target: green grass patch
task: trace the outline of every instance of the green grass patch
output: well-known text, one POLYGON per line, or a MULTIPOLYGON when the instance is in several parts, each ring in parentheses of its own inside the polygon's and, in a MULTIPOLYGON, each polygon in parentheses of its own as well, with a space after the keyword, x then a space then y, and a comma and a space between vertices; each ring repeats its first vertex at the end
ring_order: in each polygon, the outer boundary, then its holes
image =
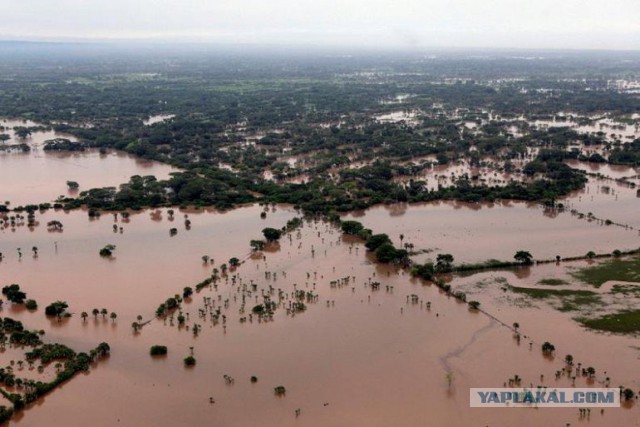
POLYGON ((555 289, 545 289, 529 288, 510 286, 509 288, 512 292, 517 293, 524 294, 532 298, 539 299, 543 299, 553 297, 598 297, 598 295, 594 292, 586 290, 555 289))
POLYGON ((539 285, 560 286, 570 284, 566 281, 561 279, 551 278, 544 278, 546 279, 541 279, 538 283, 539 285))
POLYGON ((613 259, 594 266, 586 267, 570 274, 574 277, 588 284, 599 287, 604 283, 611 280, 633 282, 640 282, 640 257, 635 256, 630 258, 620 259, 613 259))
POLYGON ((640 332, 640 310, 632 310, 630 311, 624 311, 592 319, 582 318, 577 320, 588 328, 597 330, 618 333, 635 333, 640 332))
POLYGON ((611 289, 611 293, 615 294, 632 295, 636 295, 640 294, 640 286, 630 285, 614 285, 611 289))
POLYGON ((562 304, 556 307, 559 311, 563 312, 567 312, 578 311, 585 307, 585 306, 602 305, 604 304, 599 295, 594 294, 592 295, 579 295, 568 297, 562 299, 562 304))
POLYGON ((600 305, 604 304, 599 294, 587 290, 553 289, 525 288, 521 287, 509 286, 508 289, 515 293, 523 295, 533 299, 549 299, 553 297, 554 301, 551 305, 558 310, 564 312, 578 311, 582 309, 586 306, 600 305))

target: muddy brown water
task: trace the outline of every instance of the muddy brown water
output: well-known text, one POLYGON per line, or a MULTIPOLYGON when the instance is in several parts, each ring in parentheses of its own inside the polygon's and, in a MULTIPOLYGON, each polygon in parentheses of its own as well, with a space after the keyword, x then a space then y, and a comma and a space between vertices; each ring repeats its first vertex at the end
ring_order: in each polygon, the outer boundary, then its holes
MULTIPOLYGON (((583 255, 592 249, 596 252, 610 252, 616 249, 633 249, 638 247, 640 240, 637 230, 614 226, 599 225, 596 221, 580 220, 567 210, 563 212, 541 208, 538 204, 508 201, 493 203, 472 204, 457 202, 442 201, 409 206, 405 204, 378 206, 366 211, 346 215, 344 219, 356 219, 375 232, 388 234, 396 246, 401 246, 400 235, 404 233, 403 243, 413 243, 415 251, 430 251, 414 257, 417 262, 433 260, 438 253, 451 253, 458 263, 479 263, 490 259, 511 260, 517 250, 527 250, 537 259, 553 259, 556 255, 567 257, 583 255)), ((625 205, 628 211, 623 217, 636 215, 640 200, 636 199, 625 205)))
POLYGON ((105 155, 93 149, 80 152, 56 152, 43 150, 45 141, 56 138, 65 138, 75 141, 74 137, 52 131, 35 132, 28 138, 20 140, 14 135, 13 128, 17 126, 38 126, 35 122, 16 120, 0 119, 0 125, 7 128, 4 132, 10 135, 12 139, 3 144, 14 144, 24 142, 32 148, 30 153, 15 152, 0 152, 0 194, 0 203, 11 202, 11 207, 34 203, 52 202, 60 196, 75 196, 81 191, 99 187, 118 186, 129 181, 132 175, 153 175, 160 179, 166 179, 172 171, 177 173, 178 169, 162 163, 140 159, 126 153, 109 150, 105 155), (81 186, 77 192, 70 191, 66 181, 76 181, 81 186))
MULTIPOLYGON (((194 426, 217 425, 402 426, 425 425, 449 426, 560 425, 581 423, 577 409, 470 409, 468 387, 500 387, 517 373, 526 385, 570 386, 569 379, 554 380, 565 353, 597 369, 599 380, 610 375, 613 387, 622 384, 639 390, 637 338, 595 333, 581 328, 570 313, 562 313, 545 304, 518 304, 505 298, 497 277, 517 286, 534 286, 541 278, 566 277, 568 267, 587 265, 583 262, 456 277, 450 284, 463 290, 484 279, 487 286, 470 294, 488 312, 507 325, 519 322, 523 333, 535 341, 531 349, 525 337, 518 346, 511 330, 481 313, 473 312, 436 288, 395 269, 373 264, 362 243, 344 238, 329 224, 307 222, 302 230, 282 239, 280 247, 249 258, 249 240, 261 237, 262 227, 280 227, 297 214, 290 206, 269 207, 266 219, 261 219, 262 206, 245 206, 229 212, 177 210, 171 220, 166 209, 133 213, 127 222, 108 213, 91 221, 85 211, 37 213, 38 227, 0 228, 0 285, 18 283, 40 306, 34 313, 5 304, 0 315, 21 319, 28 327, 47 330, 45 338, 86 352, 104 340, 112 346, 112 355, 86 375, 79 375, 15 417, 11 424, 26 426, 50 425, 51 420, 70 426, 194 426), (189 330, 177 327, 177 321, 155 319, 154 311, 163 300, 202 280, 234 256, 247 261, 214 287, 206 288, 183 304, 189 330), (240 321, 270 288, 283 290, 285 307, 295 289, 314 292, 319 298, 303 312, 290 316, 284 307, 277 308, 273 321, 240 321), (44 317, 44 306, 56 300, 68 301, 73 317, 59 321, 44 317), (211 298, 227 319, 214 325, 202 298, 211 298), (116 321, 90 315, 85 323, 79 313, 95 308, 117 312, 116 321), (548 339, 557 347, 556 359, 543 358, 538 345, 548 339), (167 345, 170 353, 165 358, 150 358, 149 347, 156 344, 167 345), (97 251, 106 244, 117 245, 112 259, 101 258, 97 251), (46 222, 56 219, 65 224, 63 233, 48 232, 46 222), (139 314, 147 323, 137 335, 130 327, 139 314), (185 369, 182 360, 189 354, 192 346, 197 366, 185 369), (330 281, 351 277, 348 285, 332 287, 330 281), (286 386, 285 397, 274 396, 274 386, 286 386), (194 322, 203 326, 197 337, 191 332, 194 322), (214 265, 203 265, 202 255, 213 257, 214 265), (419 304, 406 303, 410 294, 418 295, 419 304), (446 373, 453 372, 452 386, 447 384, 446 373), (278 274, 276 280, 264 276, 266 271, 278 274), (38 258, 32 257, 31 247, 38 246, 38 258), (179 232, 172 238, 168 229, 175 227, 179 232), (380 281, 377 292, 368 283, 380 281), (185 225, 185 213, 191 222, 189 231, 185 225), (236 380, 226 385, 224 374, 236 380), (248 292, 254 282, 258 290, 248 292)), ((421 263, 441 252, 453 253, 457 262, 480 262, 492 258, 509 260, 517 249, 529 250, 537 259, 638 247, 638 231, 605 225, 522 203, 469 204, 442 202, 426 204, 382 206, 348 216, 379 232, 387 232, 398 246, 400 233, 419 250, 432 250, 414 258, 421 263)), ((60 158, 35 150, 28 154, 0 154, 0 177, 6 173, 0 199, 11 193, 13 205, 64 195, 67 179, 77 180, 82 188, 120 184, 134 174, 159 176, 173 169, 153 163, 150 171, 131 157, 110 153, 104 158, 93 151, 60 158)), ((593 181, 588 188, 564 201, 572 208, 633 223, 639 200, 626 191, 602 192, 603 182, 593 181)), ((638 425, 638 404, 626 409, 593 410, 589 422, 593 426, 638 425)), ((0 367, 19 357, 21 349, 10 347, 0 354, 0 367)), ((19 376, 41 378, 26 367, 19 376)), ((579 378, 575 385, 586 385, 586 379, 579 378)), ((50 366, 41 377, 52 375, 50 366)))
MULTIPOLYGON (((200 257, 205 254, 214 258, 216 267, 233 255, 245 259, 250 239, 259 237, 262 227, 282 225, 295 214, 291 208, 280 206, 260 220, 261 207, 251 206, 227 212, 188 213, 193 226, 187 231, 184 226, 184 213, 178 211, 170 222, 166 211, 133 214, 121 234, 112 232, 113 216, 107 214, 91 222, 84 212, 50 212, 38 217, 41 224, 54 218, 64 222, 64 233, 49 233, 43 225, 30 231, 25 227, 0 233, 0 247, 6 258, 0 265, 2 284, 17 282, 41 305, 35 314, 5 306, 3 312, 24 321, 30 327, 47 329, 47 338, 86 351, 102 341, 110 342, 113 355, 86 375, 81 374, 15 418, 15 425, 44 426, 51 420, 70 426, 137 426, 274 425, 344 426, 434 425, 443 426, 562 425, 579 423, 578 409, 469 409, 468 387, 499 387, 516 373, 525 383, 541 384, 570 386, 569 379, 554 380, 554 372, 564 366, 560 360, 566 352, 612 377, 612 381, 639 388, 635 367, 639 355, 632 338, 607 336, 583 330, 568 315, 543 307, 516 307, 491 297, 495 288, 478 297, 485 309, 508 324, 519 321, 523 332, 539 342, 548 340, 556 344, 558 356, 554 361, 543 357, 537 343, 531 351, 525 339, 518 346, 511 331, 481 313, 470 312, 467 306, 445 296, 439 290, 395 270, 372 264, 362 245, 343 238, 338 231, 325 223, 309 223, 281 241, 280 250, 250 258, 216 288, 205 289, 183 305, 190 326, 198 322, 203 328, 198 336, 167 321, 153 320, 135 335, 130 326, 138 314, 150 321, 159 302, 208 276, 212 266, 204 266, 200 257), (279 307, 272 321, 239 322, 255 303, 255 296, 271 287, 290 293, 295 288, 317 293, 319 301, 307 304, 307 311, 291 316, 279 307), (68 300, 73 317, 61 322, 44 318, 43 306, 56 299, 68 300), (204 297, 211 297, 227 317, 226 327, 198 317, 204 297), (95 307, 119 313, 116 321, 89 318, 85 323, 78 315, 95 307), (242 289, 254 281, 259 290, 249 296, 245 313, 239 313, 242 289), (152 359, 147 352, 153 344, 168 345, 169 353, 166 358, 152 359), (114 260, 99 258, 98 249, 108 242, 117 245, 114 260), (186 370, 182 362, 193 345, 196 367, 186 370), (332 288, 330 281, 351 276, 350 284, 332 288), (273 389, 281 384, 287 388, 285 397, 275 397, 273 389), (417 294, 422 304, 407 304, 409 294, 417 294), (35 244, 40 248, 38 258, 32 258, 29 248, 35 244), (446 375, 450 370, 455 376, 451 387, 447 385, 446 375), (267 279, 264 271, 277 272, 277 280, 267 279), (368 284, 369 280, 382 283, 376 292, 368 284), (15 252, 16 246, 24 248, 22 261, 15 252), (170 227, 178 227, 178 235, 169 237, 170 227), (226 384, 223 375, 234 377, 234 384, 226 384), (259 378, 256 384, 248 380, 253 374, 259 378)), ((636 405, 630 409, 606 409, 604 416, 594 410, 589 423, 596 426, 635 425, 639 417, 636 405)), ((468 251, 478 258, 501 245, 483 246, 484 234, 466 239, 468 251)), ((444 205, 434 207, 440 218, 483 211, 444 205)), ((414 236, 408 218, 382 209, 384 223, 406 224, 405 235, 414 236)), ((554 221, 531 209, 545 220, 537 222, 537 233, 554 221)), ((521 273, 513 281, 534 279, 536 273, 521 273)), ((425 207, 414 208, 424 214, 425 207)))

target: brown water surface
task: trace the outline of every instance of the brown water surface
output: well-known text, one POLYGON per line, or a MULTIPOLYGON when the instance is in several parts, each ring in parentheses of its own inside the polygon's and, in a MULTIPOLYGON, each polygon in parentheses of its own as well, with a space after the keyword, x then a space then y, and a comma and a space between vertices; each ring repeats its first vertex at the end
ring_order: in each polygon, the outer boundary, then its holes
MULTIPOLYGON (((207 288, 183 304, 190 329, 197 322, 203 328, 197 337, 174 321, 152 320, 155 307, 166 298, 205 278, 212 269, 199 259, 204 253, 214 258, 216 267, 234 255, 244 260, 250 238, 259 238, 262 227, 282 225, 294 214, 290 208, 278 207, 260 220, 261 207, 253 206, 228 212, 188 213, 192 228, 186 231, 182 211, 170 222, 166 210, 133 215, 121 234, 112 232, 112 214, 90 222, 84 212, 50 212, 39 218, 40 224, 55 218, 65 223, 64 233, 48 233, 45 228, 6 230, 0 235, 0 247, 6 258, 0 265, 3 283, 17 282, 43 306, 56 298, 68 301, 74 317, 60 323, 46 319, 41 308, 35 313, 7 310, 32 327, 48 329, 48 338, 86 350, 105 340, 112 345, 112 356, 86 376, 80 375, 16 418, 16 425, 47 425, 52 418, 62 425, 122 426, 289 425, 407 426, 562 425, 580 423, 577 409, 469 409, 468 387, 499 387, 515 374, 523 378, 523 384, 570 385, 569 379, 554 380, 554 372, 565 365, 560 360, 566 352, 608 374, 615 385, 622 382, 637 389, 635 340, 625 337, 612 337, 583 330, 568 315, 543 306, 523 308, 500 301, 498 287, 478 296, 486 310, 508 324, 519 321, 523 332, 536 342, 530 350, 527 339, 518 345, 509 329, 441 293, 436 287, 423 283, 393 269, 371 264, 363 245, 346 240, 328 223, 310 223, 280 241, 279 250, 250 258, 214 288, 207 288), (279 288, 284 294, 272 321, 246 320, 252 307, 268 293, 276 302, 279 288), (318 297, 303 313, 286 314, 294 289, 312 292, 318 297), (90 317, 86 323, 77 314, 95 307, 118 312, 117 321, 90 317), (538 344, 544 339, 556 343, 558 357, 553 360, 542 357, 538 344), (148 354, 150 345, 166 344, 170 351, 166 358, 152 359, 148 354), (117 245, 113 260, 98 257, 98 249, 108 242, 117 245), (204 306, 204 296, 226 316, 226 322, 211 320, 211 306, 204 306), (130 326, 138 314, 151 321, 136 335, 130 326), (27 251, 20 261, 14 248, 40 247, 37 259, 27 251), (189 354, 192 346, 197 365, 186 370, 181 360, 189 354), (279 385, 286 386, 286 397, 276 397, 273 388, 279 385), (419 303, 407 303, 408 295, 417 294, 419 303), (453 372, 453 383, 447 386, 446 372, 453 372), (330 284, 349 275, 349 283, 330 284), (178 234, 171 238, 168 229, 178 227, 178 234), (234 378, 233 384, 226 384, 224 374, 234 378), (259 378, 256 384, 248 380, 253 374, 259 378), (378 291, 369 282, 381 282, 378 291)), ((412 240, 418 237, 407 227, 413 211, 426 215, 420 225, 460 215, 462 224, 469 213, 483 221, 483 210, 498 215, 510 215, 484 207, 478 210, 445 204, 408 209, 404 215, 391 216, 385 207, 370 211, 362 220, 381 218, 377 226, 397 224, 412 240), (425 221, 429 209, 435 211, 432 221, 425 221)), ((630 409, 607 409, 604 415, 594 411, 588 424, 596 426, 635 425, 638 419, 637 404, 630 409)), ((534 223, 525 231, 552 234, 559 219, 546 218, 539 210, 508 206, 534 223)), ((472 258, 500 258, 497 241, 476 249, 490 233, 481 231, 480 237, 467 237, 472 258)), ((545 271, 507 277, 516 283, 552 273, 545 271)), ((508 222, 479 228, 501 230, 508 222)), ((455 287, 467 279, 454 279, 455 287)), ((580 377, 575 385, 587 384, 580 377)))
MULTIPOLYGON (((78 152, 58 152, 46 151, 42 149, 45 141, 54 138, 66 138, 74 141, 73 137, 51 131, 35 132, 23 141, 18 141, 12 131, 4 131, 14 138, 5 144, 25 142, 32 148, 30 153, 15 152, 0 152, 0 193, 0 203, 10 201, 12 207, 33 203, 51 202, 60 196, 73 196, 78 194, 69 191, 66 181, 77 181, 80 185, 79 191, 100 187, 115 186, 128 182, 132 175, 153 175, 160 179, 166 179, 171 172, 175 172, 179 169, 162 163, 140 159, 128 154, 111 150, 104 154, 92 149, 78 152)), ((36 126, 34 122, 26 122, 0 119, 0 125, 10 128, 17 126, 36 126)))

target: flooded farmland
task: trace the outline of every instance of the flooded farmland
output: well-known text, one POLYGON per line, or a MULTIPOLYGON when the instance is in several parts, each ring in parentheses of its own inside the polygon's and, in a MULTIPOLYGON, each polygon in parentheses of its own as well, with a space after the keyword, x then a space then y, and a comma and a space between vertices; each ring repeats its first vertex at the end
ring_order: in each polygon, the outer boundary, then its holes
MULTIPOLYGON (((113 349, 110 357, 85 376, 80 375, 14 418, 16 425, 40 425, 53 417, 69 424, 114 425, 203 425, 211 423, 241 426, 267 419, 277 425, 415 425, 428 418, 442 425, 500 425, 534 419, 536 424, 558 420, 577 421, 575 410, 510 412, 468 409, 468 387, 480 386, 500 387, 516 374, 526 385, 571 386, 570 378, 553 376, 564 365, 561 354, 570 353, 611 379, 628 385, 638 353, 632 338, 604 335, 584 329, 571 315, 540 301, 523 301, 504 291, 505 285, 528 288, 547 276, 565 277, 572 265, 546 265, 508 272, 487 272, 451 279, 451 285, 481 302, 486 314, 472 311, 434 286, 412 277, 405 271, 376 264, 362 243, 344 237, 331 223, 310 222, 282 238, 279 245, 251 255, 248 241, 260 237, 262 227, 280 227, 297 214, 292 207, 252 205, 226 212, 210 210, 144 210, 125 217, 108 213, 90 219, 85 211, 50 211, 36 215, 36 227, 4 225, 0 237, 2 284, 17 283, 41 305, 64 299, 73 317, 60 321, 8 305, 2 311, 32 328, 48 330, 46 338, 82 350, 107 340, 113 349), (180 324, 175 313, 163 320, 154 315, 159 303, 206 278, 233 256, 244 262, 228 271, 221 280, 186 299, 180 312, 187 320, 180 324), (278 302, 273 317, 261 318, 250 311, 266 297, 278 302), (538 346, 547 339, 558 346, 558 357, 543 358, 538 346), (79 313, 95 308, 116 312, 116 320, 98 314, 83 321, 79 313), (299 312, 290 308, 297 291, 303 291, 306 308, 299 312), (168 356, 152 358, 148 352, 151 345, 167 345, 168 356), (106 244, 116 245, 113 258, 104 259, 97 252, 106 244), (52 232, 45 225, 54 219, 64 224, 63 232, 52 232), (511 323, 518 322, 525 339, 515 341, 511 323), (182 359, 193 353, 197 366, 185 369, 182 359), (274 396, 273 388, 280 385, 286 387, 286 396, 274 396), (87 410, 80 413, 67 409, 80 402, 87 410), (137 320, 145 325, 137 333, 130 325, 137 320), (27 248, 38 247, 37 258, 27 248), (608 355, 615 348, 616 364, 608 355)), ((636 200, 631 189, 602 191, 603 182, 593 179, 581 193, 568 197, 565 210, 545 209, 536 204, 513 202, 470 204, 454 202, 385 205, 347 215, 376 231, 413 245, 415 262, 431 261, 437 253, 452 253, 458 263, 478 263, 489 259, 510 260, 516 250, 526 249, 539 259, 581 255, 592 249, 601 252, 638 247, 638 229, 581 218, 570 209, 597 211, 598 204, 623 206, 611 212, 634 225, 636 200)), ((636 407, 592 415, 592 425, 626 424, 637 415, 636 407)), ((82 154, 79 165, 108 161, 96 153, 82 154)), ((611 169, 602 179, 625 177, 630 171, 611 169)), ((8 348, 1 360, 19 357, 18 349, 8 348)), ((43 163, 56 164, 47 153, 43 163)))
MULTIPOLYGON (((449 284, 482 304, 482 312, 473 311, 432 284, 413 278, 405 270, 376 264, 360 240, 344 237, 332 223, 309 221, 260 253, 251 253, 249 244, 266 227, 279 228, 299 213, 288 205, 249 205, 229 211, 160 209, 88 217, 86 210, 36 213, 34 225, 4 223, 0 233, 2 286, 16 283, 42 306, 61 299, 68 303, 71 317, 58 320, 6 303, 2 311, 31 328, 46 330, 45 340, 87 351, 104 340, 113 348, 110 357, 13 417, 15 425, 41 425, 53 418, 70 425, 247 425, 268 419, 270 425, 417 425, 428 419, 439 425, 500 425, 532 421, 536 426, 562 420, 562 425, 580 420, 573 409, 509 411, 468 408, 468 387, 502 387, 517 377, 524 386, 594 385, 594 379, 557 376, 566 353, 597 370, 595 384, 621 384, 635 388, 633 363, 640 355, 632 337, 606 335, 585 329, 576 318, 584 312, 562 311, 564 300, 535 300, 518 294, 551 277, 567 280, 568 289, 585 289, 571 277, 571 272, 594 261, 554 264, 449 277, 449 284), (220 268, 229 268, 219 279, 184 300, 182 308, 163 318, 156 317, 156 307, 168 298, 198 284, 220 268), (556 357, 543 357, 538 347, 547 339, 557 346, 556 357), (257 315, 251 308, 271 300, 275 309, 270 316, 257 315), (154 345, 168 346, 167 356, 151 357, 148 349, 154 345), (113 257, 99 257, 100 247, 115 245, 113 257), (61 232, 46 227, 52 220, 64 224, 61 232), (182 360, 192 354, 196 365, 187 369, 182 360), (92 311, 103 308, 116 314, 115 319, 92 311), (523 338, 516 339, 512 323, 518 322, 523 338), (233 256, 243 262, 237 268, 227 266, 233 256), (286 387, 285 396, 273 395, 276 386, 286 387), (86 411, 68 411, 79 403, 86 411)), ((383 205, 342 217, 357 220, 378 233, 387 233, 395 244, 411 243, 413 262, 433 261, 437 253, 453 253, 456 263, 478 263, 493 259, 510 261, 517 250, 528 250, 539 260, 638 248, 637 196, 632 185, 637 169, 568 161, 572 166, 595 174, 584 189, 563 199, 564 208, 542 208, 538 203, 510 202, 480 203, 441 202, 383 205)), ((62 135, 34 132, 29 153, 2 153, 0 174, 17 185, 4 186, 2 196, 14 205, 47 201, 68 193, 66 180, 77 180, 83 188, 121 184, 134 174, 166 177, 174 168, 115 152, 45 152, 40 149, 45 140, 62 135)), ((495 186, 522 177, 461 166, 435 166, 426 172, 427 186, 450 185, 458 175, 479 174, 495 186)), ((630 424, 637 416, 636 406, 591 415, 590 425, 630 424)), ((52 367, 40 372, 20 367, 18 374, 40 380, 52 377, 52 367)), ((0 354, 2 364, 20 358, 20 348, 13 345, 0 354)), ((595 313, 607 313, 597 306, 585 306, 595 313)), ((615 307, 617 295, 611 294, 609 303, 615 307)))
MULTIPOLYGON (((376 207, 364 212, 346 216, 360 221, 367 227, 375 231, 388 234, 395 243, 400 244, 400 234, 404 235, 406 243, 414 244, 414 251, 423 252, 415 257, 417 261, 423 262, 429 258, 433 259, 437 253, 451 253, 459 263, 480 263, 491 259, 511 260, 517 250, 526 250, 532 253, 536 259, 553 259, 557 255, 564 257, 583 255, 595 248, 606 253, 618 249, 635 249, 640 241, 638 230, 615 226, 600 225, 595 221, 581 220, 567 210, 542 209, 539 205, 520 202, 508 202, 489 204, 472 204, 456 202, 434 202, 417 205, 393 205, 376 207)), ((633 214, 634 203, 628 215, 633 214)))
MULTIPOLYGON (((98 187, 117 186, 128 181, 132 175, 153 175, 160 179, 166 178, 178 169, 161 163, 137 158, 126 153, 110 150, 101 153, 96 149, 89 149, 81 151, 43 151, 44 142, 57 138, 70 138, 66 135, 50 131, 34 131, 30 136, 20 141, 13 132, 9 133, 13 139, 3 144, 11 144, 15 141, 23 142, 32 149, 28 152, 13 151, 9 152, 0 152, 0 181, 11 184, 0 187, 0 202, 9 201, 11 207, 29 204, 51 202, 60 196, 74 197, 81 191, 98 187), (76 181, 79 185, 79 189, 70 189, 67 185, 67 181, 76 181)), ((35 126, 35 123, 15 120, 1 120, 0 125, 12 129, 17 126, 35 126)))
POLYGON ((73 46, 34 46, 21 58, 22 43, 0 43, 0 248, 0 424, 21 427, 57 425, 74 426, 381 426, 493 427, 500 426, 640 426, 640 344, 640 120, 636 89, 640 59, 636 53, 504 52, 403 53, 359 55, 309 52, 290 58, 288 52, 210 52, 205 45, 166 51, 128 46, 119 54, 88 46, 72 55, 73 46), (622 407, 470 408, 470 388, 549 390, 575 387, 620 389, 622 407))
MULTIPOLYGON (((46 319, 41 310, 31 313, 5 306, 4 312, 35 328, 46 328, 48 339, 87 350, 103 339, 112 344, 112 356, 87 375, 77 377, 14 419, 17 425, 40 425, 53 417, 63 423, 101 425, 245 425, 267 419, 277 425, 414 425, 430 419, 441 425, 501 425, 532 420, 537 424, 559 420, 577 422, 575 409, 509 411, 468 409, 468 386, 500 386, 515 374, 527 383, 570 387, 569 378, 554 379, 554 373, 563 366, 561 354, 570 353, 615 380, 627 384, 638 355, 631 338, 602 335, 582 329, 571 317, 545 306, 522 308, 499 300, 499 284, 479 296, 486 311, 508 325, 517 320, 526 336, 518 345, 511 330, 483 314, 474 312, 433 286, 414 279, 402 271, 372 263, 362 244, 345 239, 330 223, 308 221, 303 228, 282 238, 279 247, 248 258, 248 240, 258 237, 263 226, 278 227, 296 214, 286 206, 269 207, 266 219, 259 218, 263 208, 255 205, 226 212, 186 212, 192 224, 189 231, 183 225, 185 212, 176 212, 172 221, 166 210, 139 212, 115 223, 124 231, 113 233, 114 215, 104 213, 98 220, 89 220, 84 212, 50 212, 37 216, 41 225, 56 217, 65 225, 62 233, 49 233, 45 227, 4 229, 1 242, 3 283, 20 283, 30 297, 42 303, 64 298, 74 316, 60 321, 46 319), (218 267, 233 255, 246 261, 214 285, 204 288, 185 301, 182 311, 189 316, 182 327, 173 315, 163 321, 155 318, 155 307, 166 298, 208 277, 211 267, 200 258, 207 253, 218 267), (271 320, 250 315, 249 307, 261 302, 266 294, 279 304, 271 320), (103 307, 118 313, 115 322, 99 315, 83 321, 77 313, 103 307), (295 290, 308 292, 305 311, 288 311, 295 290), (542 356, 538 344, 546 339, 557 344, 558 356, 551 360, 542 356), (167 345, 168 355, 157 360, 148 356, 150 345, 167 345), (109 242, 117 246, 112 260, 98 257, 98 249, 109 242), (39 257, 15 255, 15 248, 39 246, 39 257), (185 368, 181 360, 191 353, 190 346, 198 363, 192 368, 185 368), (136 334, 129 325, 140 315, 147 324, 136 334), (273 387, 286 386, 286 396, 274 396, 273 387), (69 411, 70 406, 81 404, 86 411, 69 411), (195 323, 202 327, 196 337, 191 331, 195 323), (453 372, 453 384, 447 384, 446 373, 453 372), (217 308, 225 319, 211 317, 217 308), (178 228, 176 236, 170 236, 170 227, 178 228), (418 296, 416 302, 407 302, 411 294, 418 296)), ((582 236, 594 232, 593 244, 603 235, 599 227, 571 217, 548 218, 533 208, 512 206, 528 219, 531 235, 546 233, 550 247, 568 239, 551 225, 555 221, 578 222, 582 236)), ((482 233, 464 237, 464 253, 443 245, 448 236, 440 237, 444 249, 463 254, 471 261, 509 253, 504 242, 483 243, 489 236, 482 233)), ((591 425, 629 424, 638 415, 636 407, 591 415, 591 425)), ((362 220, 384 214, 381 220, 409 236, 421 236, 405 216, 389 216, 388 207, 371 210, 362 220)), ((532 267, 529 274, 500 273, 514 283, 531 282, 557 266, 532 267)), ((444 204, 430 209, 447 209, 437 217, 447 218, 485 211, 444 204)), ((404 215, 421 214, 428 218, 428 206, 408 208, 404 215)), ((454 285, 496 274, 484 273, 476 277, 452 280, 454 285)), ((499 226, 487 224, 487 231, 499 226)), ((632 232, 629 244, 638 236, 632 232)))

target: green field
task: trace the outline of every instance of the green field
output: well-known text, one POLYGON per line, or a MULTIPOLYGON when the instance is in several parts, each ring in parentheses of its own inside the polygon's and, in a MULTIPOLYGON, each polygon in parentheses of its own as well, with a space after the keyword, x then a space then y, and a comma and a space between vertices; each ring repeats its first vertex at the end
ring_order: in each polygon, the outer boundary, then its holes
POLYGON ((583 325, 591 329, 617 333, 635 333, 640 332, 640 310, 634 310, 630 311, 624 311, 592 319, 578 319, 583 325))
POLYGON ((613 259, 594 266, 584 268, 572 273, 573 277, 599 288, 604 283, 611 280, 633 282, 640 282, 640 257, 635 256, 630 258, 620 259, 613 259))
POLYGON ((512 292, 517 293, 524 294, 532 298, 539 299, 543 299, 553 297, 585 297, 598 298, 598 295, 594 292, 586 290, 554 289, 545 289, 529 288, 510 286, 509 288, 512 292))
POLYGON ((566 285, 570 284, 566 281, 561 279, 549 278, 544 278, 546 279, 541 279, 538 283, 539 285, 558 286, 566 285))

